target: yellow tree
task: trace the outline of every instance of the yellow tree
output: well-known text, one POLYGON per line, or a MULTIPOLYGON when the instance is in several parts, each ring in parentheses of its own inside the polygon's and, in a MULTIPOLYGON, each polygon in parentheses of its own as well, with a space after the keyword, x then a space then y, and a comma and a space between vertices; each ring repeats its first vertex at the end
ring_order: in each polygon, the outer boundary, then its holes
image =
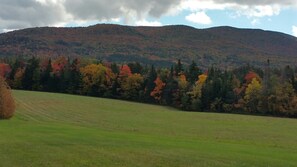
POLYGON ((206 82, 207 76, 206 74, 202 74, 198 76, 198 80, 192 88, 192 91, 188 93, 191 95, 192 103, 192 109, 196 110, 200 110, 201 106, 201 100, 200 100, 202 93, 202 88, 205 82, 206 82))
POLYGON ((122 96, 126 99, 130 99, 135 100, 139 97, 139 92, 142 86, 144 80, 142 76, 139 74, 131 74, 126 78, 121 81, 122 96))
POLYGON ((90 64, 85 67, 81 68, 80 71, 82 75, 83 85, 83 92, 89 94, 97 94, 102 95, 99 93, 104 93, 109 86, 111 86, 111 81, 114 77, 114 75, 109 68, 106 67, 101 64, 90 64))
POLYGON ((0 119, 7 119, 12 117, 15 111, 15 103, 9 87, 8 86, 3 77, 0 76, 0 119))
POLYGON ((198 76, 198 80, 193 87, 193 91, 191 93, 193 99, 196 99, 201 97, 201 91, 202 87, 204 84, 207 78, 207 75, 206 74, 202 74, 198 76))
POLYGON ((185 75, 183 74, 181 74, 178 79, 178 83, 179 89, 183 91, 184 90, 187 88, 188 84, 188 82, 185 75))
POLYGON ((22 81, 24 74, 24 72, 25 70, 21 68, 18 68, 14 76, 13 87, 16 88, 22 88, 22 81))
POLYGON ((246 104, 247 110, 247 111, 252 112, 257 112, 258 110, 258 106, 260 98, 262 87, 260 83, 257 79, 258 78, 253 78, 251 82, 246 89, 244 99, 246 104))
POLYGON ((191 102, 190 96, 187 92, 187 87, 188 89, 189 82, 188 82, 186 77, 185 74, 180 74, 178 78, 178 86, 179 90, 176 95, 174 100, 176 104, 176 105, 185 110, 188 110, 191 102))

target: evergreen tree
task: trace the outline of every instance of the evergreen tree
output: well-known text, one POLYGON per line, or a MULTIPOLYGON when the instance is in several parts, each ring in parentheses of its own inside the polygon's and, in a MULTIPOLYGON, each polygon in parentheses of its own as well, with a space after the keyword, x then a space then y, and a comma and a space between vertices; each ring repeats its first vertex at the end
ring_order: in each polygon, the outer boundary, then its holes
POLYGON ((264 71, 263 89, 263 92, 265 96, 269 96, 269 93, 270 95, 272 91, 271 76, 270 61, 268 58, 267 63, 267 64, 264 71))
POLYGON ((194 84, 196 81, 199 75, 203 73, 201 71, 198 67, 197 65, 193 60, 189 67, 186 73, 186 75, 188 79, 188 81, 192 84, 194 84))
POLYGON ((47 91, 51 91, 50 90, 51 85, 50 87, 52 80, 51 75, 52 71, 51 58, 50 60, 49 58, 48 63, 44 71, 42 72, 40 80, 40 83, 43 88, 43 90, 47 91))
POLYGON ((82 83, 82 77, 79 70, 79 59, 75 58, 71 64, 70 69, 70 77, 69 84, 67 90, 68 93, 73 93, 77 94, 81 93, 79 91, 81 87, 82 83))
POLYGON ((36 90, 39 86, 39 79, 40 73, 39 64, 39 60, 34 57, 32 57, 32 58, 28 60, 28 63, 25 69, 24 76, 22 80, 22 85, 24 89, 29 90, 36 90))
POLYGON ((137 74, 142 74, 143 67, 142 67, 140 63, 136 62, 137 63, 128 63, 129 68, 130 67, 132 74, 139 73, 137 74))
POLYGON ((120 88, 121 90, 119 80, 120 80, 118 76, 117 76, 115 80, 113 81, 111 91, 111 95, 112 93, 111 97, 114 98, 120 98, 120 88))
POLYGON ((219 69, 214 67, 211 67, 208 71, 208 76, 206 81, 202 88, 201 99, 201 104, 203 109, 206 110, 210 110, 212 106, 212 108, 221 109, 224 101, 226 97, 227 93, 230 89, 229 85, 231 85, 231 80, 230 79, 226 78, 224 78, 224 76, 226 77, 228 75, 226 74, 224 75, 219 69), (230 80, 230 81, 224 81, 226 80, 230 80), (227 85, 227 89, 226 87, 227 85))
POLYGON ((155 68, 154 65, 152 65, 149 73, 145 81, 145 91, 144 95, 145 99, 146 102, 153 103, 155 101, 153 97, 151 96, 151 92, 153 91, 156 86, 155 81, 157 77, 157 73, 155 68))
POLYGON ((184 69, 180 59, 178 59, 178 61, 176 65, 175 66, 175 75, 178 76, 182 71, 183 73, 184 69))
POLYGON ((286 66, 283 72, 282 76, 282 80, 287 82, 291 84, 294 89, 295 90, 297 89, 295 89, 296 87, 296 81, 295 77, 294 68, 293 70, 290 66, 286 66))
POLYGON ((174 104, 175 99, 174 98, 176 95, 178 91, 178 83, 175 79, 174 76, 174 72, 173 67, 171 67, 171 71, 168 78, 165 86, 163 92, 163 99, 165 104, 170 105, 174 104))
POLYGON ((112 63, 111 65, 111 69, 114 74, 119 74, 119 69, 116 63, 112 63))
POLYGON ((273 82, 277 82, 275 77, 272 77, 270 66, 270 61, 268 58, 265 68, 264 72, 264 76, 262 84, 261 101, 260 99, 259 108, 260 108, 259 110, 263 113, 268 113, 269 111, 269 106, 268 99, 273 93, 273 82))
POLYGON ((60 91, 72 94, 79 94, 82 82, 81 73, 80 75, 79 66, 79 59, 76 58, 71 62, 70 58, 62 70, 60 78, 60 91))
MULTIPOLYGON (((14 78, 16 73, 18 69, 19 67, 20 69, 20 63, 21 65, 19 58, 16 58, 16 59, 12 66, 11 71, 9 75, 9 79, 12 83, 14 81, 14 78)), ((12 85, 14 84, 10 84, 12 85)))

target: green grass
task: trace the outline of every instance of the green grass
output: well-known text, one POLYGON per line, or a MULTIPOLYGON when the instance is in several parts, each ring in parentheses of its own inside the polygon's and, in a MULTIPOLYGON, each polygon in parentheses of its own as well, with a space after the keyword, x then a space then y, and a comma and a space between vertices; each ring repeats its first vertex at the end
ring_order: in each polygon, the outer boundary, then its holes
POLYGON ((13 91, 17 104, 17 110, 14 118, 10 120, 0 121, 0 166, 7 167, 51 166, 55 167, 82 166, 167 166, 171 167, 178 166, 186 167, 191 166, 244 166, 248 167, 255 166, 297 166, 297 119, 278 118, 227 114, 182 112, 172 108, 115 100, 59 94, 22 91, 13 91))

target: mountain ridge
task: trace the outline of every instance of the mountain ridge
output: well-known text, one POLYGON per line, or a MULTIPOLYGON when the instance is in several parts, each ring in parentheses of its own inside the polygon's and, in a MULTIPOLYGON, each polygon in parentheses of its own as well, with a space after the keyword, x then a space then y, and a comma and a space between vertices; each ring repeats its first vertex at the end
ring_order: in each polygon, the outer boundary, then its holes
POLYGON ((214 27, 205 29, 197 29, 193 27, 182 25, 175 25, 158 27, 132 26, 109 24, 98 24, 87 27, 43 27, 31 28, 0 34, 0 56, 78 56, 96 58, 108 61, 123 62, 138 61, 142 63, 162 65, 168 66, 180 58, 184 63, 190 63, 193 59, 200 66, 208 66, 212 64, 219 64, 226 67, 230 67, 237 66, 243 63, 249 63, 258 66, 262 66, 269 58, 274 65, 296 65, 297 61, 297 38, 287 34, 271 31, 256 29, 243 29, 227 26, 214 27))

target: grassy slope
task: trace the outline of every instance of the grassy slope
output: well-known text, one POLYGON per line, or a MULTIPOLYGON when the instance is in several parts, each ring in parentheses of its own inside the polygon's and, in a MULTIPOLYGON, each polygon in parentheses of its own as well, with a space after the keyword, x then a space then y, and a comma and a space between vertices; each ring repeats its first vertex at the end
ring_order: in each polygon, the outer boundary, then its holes
POLYGON ((208 113, 189 113, 177 111, 171 108, 114 100, 58 94, 21 91, 14 91, 18 106, 17 112, 14 118, 8 121, 0 121, 0 166, 53 166, 57 167, 64 166, 197 166, 295 166, 297 162, 297 119, 291 119, 208 113))

